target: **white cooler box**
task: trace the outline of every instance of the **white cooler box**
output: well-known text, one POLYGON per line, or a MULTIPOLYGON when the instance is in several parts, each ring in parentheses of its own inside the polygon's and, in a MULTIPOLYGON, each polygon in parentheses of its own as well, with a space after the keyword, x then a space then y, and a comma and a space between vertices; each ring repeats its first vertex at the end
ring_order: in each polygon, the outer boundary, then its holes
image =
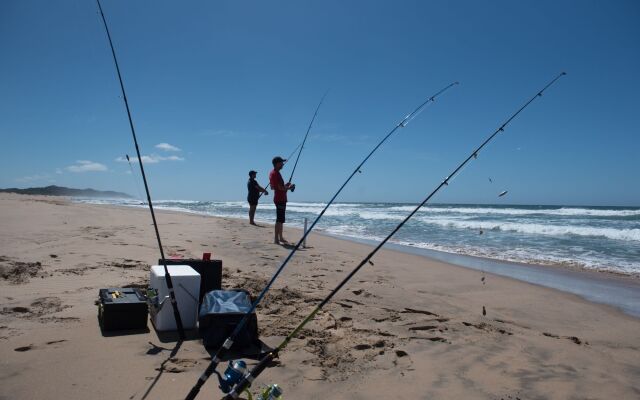
MULTIPOLYGON (((200 288, 200 274, 188 265, 167 265, 171 278, 182 323, 185 330, 196 328, 198 319, 198 300, 200 288)), ((177 331, 177 326, 173 311, 173 307, 169 299, 166 299, 158 312, 151 311, 151 319, 157 331, 177 331)), ((149 287, 158 291, 158 297, 161 301, 170 294, 166 284, 164 266, 160 265, 151 266, 150 284, 149 287)))

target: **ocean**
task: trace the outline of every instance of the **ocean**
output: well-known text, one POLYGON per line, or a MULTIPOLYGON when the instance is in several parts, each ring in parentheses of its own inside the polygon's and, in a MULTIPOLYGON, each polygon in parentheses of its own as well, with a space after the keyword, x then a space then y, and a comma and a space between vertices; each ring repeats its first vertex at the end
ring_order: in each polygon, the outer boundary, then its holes
MULTIPOLYGON (((510 205, 434 204, 423 207, 389 242, 397 245, 417 249, 425 249, 510 262, 566 267, 612 272, 625 275, 640 276, 640 207, 610 207, 510 205)), ((327 211, 313 231, 357 240, 380 241, 414 209, 416 205, 392 203, 335 203, 327 211)), ((247 219, 248 205, 245 201, 212 201, 160 200, 154 202, 155 208, 216 216, 247 219)), ((326 204, 318 202, 289 202, 287 208, 287 226, 303 227, 305 217, 311 223, 326 204)), ((275 218, 275 206, 268 199, 259 204, 256 216, 257 222, 273 222, 275 218)), ((135 200, 78 199, 80 202, 146 207, 145 203, 135 200)))

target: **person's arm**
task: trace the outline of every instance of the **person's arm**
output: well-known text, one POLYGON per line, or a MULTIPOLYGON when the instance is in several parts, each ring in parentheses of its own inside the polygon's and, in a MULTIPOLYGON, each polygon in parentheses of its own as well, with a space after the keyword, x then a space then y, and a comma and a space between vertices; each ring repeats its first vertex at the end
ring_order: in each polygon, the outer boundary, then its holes
POLYGON ((261 187, 256 181, 256 188, 257 188, 259 192, 263 193, 268 194, 266 188, 261 187))
POLYGON ((290 183, 284 184, 285 185, 278 183, 280 182, 270 182, 270 184, 273 190, 283 191, 287 191, 291 185, 290 183))

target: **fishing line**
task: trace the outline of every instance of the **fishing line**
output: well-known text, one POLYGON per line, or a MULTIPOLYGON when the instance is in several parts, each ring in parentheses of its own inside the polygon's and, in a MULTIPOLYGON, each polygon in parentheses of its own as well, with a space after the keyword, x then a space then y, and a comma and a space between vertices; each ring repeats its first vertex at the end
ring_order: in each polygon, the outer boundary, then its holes
POLYGON ((236 337, 240 332, 255 309, 271 286, 287 264, 300 247, 308 235, 310 233, 329 207, 353 177, 368 160, 387 139, 400 128, 405 127, 414 115, 430 103, 434 102, 438 96, 459 82, 455 82, 448 85, 427 99, 414 110, 399 122, 373 149, 353 171, 312 223, 307 231, 303 235, 280 266, 244 316, 236 326, 234 330, 221 347, 216 352, 212 359, 210 364, 186 397, 187 400, 191 400, 195 399, 201 388, 210 376, 215 370, 220 361, 222 356, 230 349, 236 337))
POLYGON ((132 165, 128 154, 126 154, 126 159, 130 167, 131 174, 134 181, 134 183, 138 197, 138 198, 141 202, 145 201, 143 199, 144 196, 142 196, 139 185, 139 182, 136 176, 132 165))
POLYGON ((531 103, 535 99, 541 96, 544 91, 562 76, 567 73, 563 72, 549 83, 516 112, 465 159, 461 164, 456 167, 450 175, 446 178, 401 222, 393 229, 391 233, 376 246, 373 251, 362 260, 316 307, 282 342, 278 347, 268 354, 248 373, 237 384, 234 389, 225 396, 223 400, 230 400, 237 399, 239 394, 245 391, 251 384, 266 368, 309 321, 311 321, 315 316, 334 296, 362 267, 368 263, 372 264, 371 259, 389 239, 443 187, 448 185, 450 178, 454 176, 473 158, 477 158, 477 155, 498 133, 503 132, 506 125, 531 103))
POLYGON ((176 323, 181 341, 185 339, 185 334, 181 318, 179 312, 172 281, 165 259, 163 248, 153 207, 150 193, 144 169, 141 155, 135 131, 129 106, 124 86, 116 55, 106 20, 99 0, 96 0, 98 5, 110 46, 120 85, 128 117, 130 128, 133 138, 146 193, 150 211, 154 227, 162 262, 164 266, 165 279, 176 323))

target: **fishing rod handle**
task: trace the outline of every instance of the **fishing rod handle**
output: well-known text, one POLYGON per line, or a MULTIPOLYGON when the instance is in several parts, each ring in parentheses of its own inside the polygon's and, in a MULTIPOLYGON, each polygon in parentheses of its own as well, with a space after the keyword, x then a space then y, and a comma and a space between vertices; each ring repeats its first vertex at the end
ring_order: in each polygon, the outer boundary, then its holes
POLYGON ((249 388, 254 380, 263 372, 272 361, 278 357, 278 351, 274 351, 267 354, 257 365, 253 367, 251 371, 244 376, 241 381, 237 383, 234 389, 223 398, 223 400, 234 400, 238 399, 239 395, 249 388))

